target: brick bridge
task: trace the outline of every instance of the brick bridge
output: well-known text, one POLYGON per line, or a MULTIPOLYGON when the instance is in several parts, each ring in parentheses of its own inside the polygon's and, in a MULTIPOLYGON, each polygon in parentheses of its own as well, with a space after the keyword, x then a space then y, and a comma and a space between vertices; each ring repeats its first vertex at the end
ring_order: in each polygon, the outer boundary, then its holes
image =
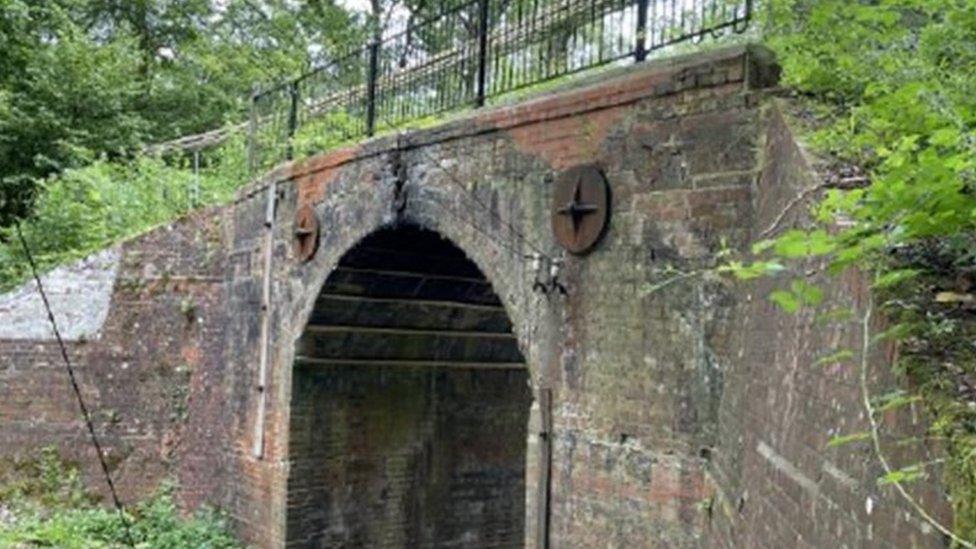
MULTIPOLYGON (((825 348, 856 347, 861 335, 806 314, 784 315, 764 299, 774 283, 736 284, 696 273, 715 264, 722 249, 743 250, 768 227, 795 225, 804 208, 789 207, 815 177, 770 92, 777 73, 762 49, 739 48, 627 68, 540 98, 477 113, 432 129, 384 137, 280 167, 241 192, 234 204, 199 212, 48 276, 48 284, 124 497, 144 497, 169 476, 179 481, 178 499, 187 510, 206 503, 228 511, 241 538, 258 546, 481 547, 646 547, 943 546, 876 478, 880 471, 865 447, 827 449, 830 436, 864 429, 855 371, 813 366, 825 348), (563 255, 553 236, 550 218, 553 182, 567 167, 597 164, 612 188, 612 216, 603 240, 586 256, 563 255), (563 259, 557 277, 566 292, 541 290, 552 272, 531 254, 563 259), (310 207, 319 225, 319 239, 296 235, 296 217, 310 207)), ((52 443, 88 469, 95 487, 94 460, 32 286, 0 298, 0 451, 7 456, 52 443)), ((834 302, 863 306, 864 283, 851 276, 828 286, 834 302)))

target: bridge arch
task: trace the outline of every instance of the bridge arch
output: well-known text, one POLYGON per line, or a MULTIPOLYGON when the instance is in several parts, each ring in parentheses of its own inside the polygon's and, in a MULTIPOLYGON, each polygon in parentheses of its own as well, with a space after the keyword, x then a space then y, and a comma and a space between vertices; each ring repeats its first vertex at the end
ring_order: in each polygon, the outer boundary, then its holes
MULTIPOLYGON (((322 226, 319 251, 309 263, 289 271, 288 304, 282 307, 282 320, 287 324, 281 335, 297 338, 311 317, 318 295, 344 255, 372 233, 398 226, 415 226, 434 232, 458 249, 489 281, 510 319, 519 349, 524 354, 533 389, 545 385, 542 365, 546 362, 546 351, 541 344, 550 334, 545 333, 547 316, 551 313, 548 301, 532 290, 533 274, 525 255, 537 251, 516 228, 524 223, 516 217, 532 213, 522 212, 519 206, 507 208, 499 205, 524 200, 527 194, 544 193, 544 186, 532 186, 532 182, 499 180, 488 189, 467 189, 452 184, 451 177, 442 170, 432 170, 420 177, 410 179, 402 190, 407 196, 403 208, 397 212, 393 181, 383 181, 374 185, 364 184, 363 180, 376 180, 376 173, 387 169, 382 163, 364 165, 323 186, 322 196, 310 200, 299 191, 295 201, 299 204, 312 202, 322 226), (496 208, 484 207, 491 202, 496 208)), ((280 357, 285 364, 293 358, 285 353, 280 357)))
POLYGON ((462 250, 440 234, 408 221, 382 225, 342 254, 321 285, 300 336, 296 339, 291 377, 286 534, 288 546, 474 546, 521 545, 525 536, 527 471, 531 468, 529 422, 533 395, 528 367, 506 308, 483 272, 462 250))

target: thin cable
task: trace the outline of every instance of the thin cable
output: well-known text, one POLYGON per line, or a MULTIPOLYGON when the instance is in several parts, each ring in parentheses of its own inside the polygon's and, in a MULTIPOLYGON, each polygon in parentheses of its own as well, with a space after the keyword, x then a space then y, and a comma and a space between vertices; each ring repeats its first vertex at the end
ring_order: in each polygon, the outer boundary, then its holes
POLYGON ((135 545, 128 520, 125 516, 124 508, 119 498, 92 421, 91 415, 82 395, 65 345, 61 335, 37 270, 37 267, 26 240, 23 235, 18 221, 15 227, 30 267, 54 334, 60 349, 73 390, 82 413, 93 445, 97 453, 102 470, 125 534, 127 544, 134 549, 135 545))
POLYGON ((471 191, 464 186, 457 177, 440 162, 440 160, 431 155, 425 149, 421 148, 418 150, 428 159, 437 165, 441 172, 445 174, 452 183, 462 190, 464 194, 480 206, 485 211, 492 216, 539 255, 547 259, 552 259, 549 255, 542 251, 541 247, 537 246, 520 231, 493 211, 491 207, 483 202, 471 191))
POLYGON ((488 242, 501 249, 509 251, 513 253, 524 263, 523 251, 518 249, 511 245, 503 243, 505 242, 497 238, 485 229, 473 222, 468 218, 454 212, 451 208, 447 207, 442 210, 459 222, 468 226, 486 238, 488 242))

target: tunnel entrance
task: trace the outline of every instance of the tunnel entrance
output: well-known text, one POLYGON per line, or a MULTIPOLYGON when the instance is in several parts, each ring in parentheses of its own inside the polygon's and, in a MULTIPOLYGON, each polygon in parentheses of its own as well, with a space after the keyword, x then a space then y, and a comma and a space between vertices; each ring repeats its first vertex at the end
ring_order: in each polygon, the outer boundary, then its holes
POLYGON ((346 254, 326 281, 302 336, 297 343, 293 379, 286 539, 289 547, 521 547, 524 542, 526 437, 531 394, 525 361, 518 349, 509 318, 489 282, 463 252, 437 234, 409 225, 374 232, 346 254))

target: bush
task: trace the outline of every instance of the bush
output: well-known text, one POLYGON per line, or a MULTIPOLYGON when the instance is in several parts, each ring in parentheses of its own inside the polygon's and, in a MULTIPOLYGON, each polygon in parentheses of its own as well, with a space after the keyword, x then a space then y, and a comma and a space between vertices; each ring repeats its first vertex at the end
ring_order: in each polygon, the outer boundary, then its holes
MULTIPOLYGON (((14 510, 15 520, 9 524, 0 524, 0 546, 9 547, 27 546, 56 547, 67 549, 86 549, 128 547, 128 538, 119 516, 114 509, 99 507, 59 509, 52 512, 33 511, 23 515, 14 510)), ((228 549, 241 547, 228 531, 226 521, 214 511, 203 511, 190 518, 181 518, 169 492, 164 492, 139 505, 127 514, 133 540, 138 548, 197 548, 228 549)))
MULTIPOLYGON (((42 270, 80 258, 123 239, 134 236, 161 224, 170 222, 198 206, 223 202, 231 198, 235 190, 248 180, 242 137, 237 137, 206 157, 211 162, 201 168, 198 183, 188 159, 165 161, 157 157, 140 156, 128 161, 113 162, 98 160, 83 168, 65 170, 61 175, 37 182, 39 192, 34 202, 33 214, 21 224, 24 235, 39 266, 42 270), (199 196, 193 191, 199 185, 199 196)), ((0 290, 7 289, 29 277, 29 266, 13 226, 0 228, 0 290)))
POLYGON ((34 505, 46 508, 88 506, 97 501, 84 488, 77 468, 64 464, 55 448, 45 448, 22 459, 8 459, 0 461, 0 505, 34 505))
MULTIPOLYGON (((128 547, 128 536, 115 509, 97 505, 97 500, 84 490, 76 467, 62 461, 55 449, 47 448, 25 459, 0 463, 0 547, 56 547, 66 549, 100 549, 128 547)), ((226 521, 219 513, 207 508, 188 518, 181 517, 173 499, 173 485, 166 485, 153 497, 129 509, 126 515, 133 540, 137 547, 165 549, 187 548, 232 549, 240 546, 229 532, 226 521)))

